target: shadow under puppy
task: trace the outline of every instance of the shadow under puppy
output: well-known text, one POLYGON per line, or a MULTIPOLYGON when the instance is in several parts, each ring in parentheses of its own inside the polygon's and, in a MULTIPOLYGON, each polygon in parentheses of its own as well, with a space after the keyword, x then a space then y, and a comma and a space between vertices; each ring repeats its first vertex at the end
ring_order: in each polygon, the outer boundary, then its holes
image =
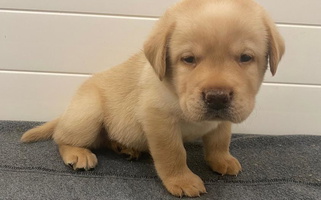
POLYGON ((89 150, 107 145, 117 151, 123 151, 137 158, 139 152, 147 151, 151 153, 158 174, 167 190, 173 195, 194 197, 206 192, 203 181, 189 169, 186 163, 186 152, 182 142, 202 138, 204 143, 205 158, 209 166, 215 171, 222 174, 237 175, 241 169, 240 162, 229 153, 231 133, 231 123, 239 123, 246 119, 252 111, 255 103, 255 97, 259 89, 268 65, 273 75, 277 72, 277 66, 284 52, 284 43, 275 26, 261 6, 250 0, 183 0, 172 7, 160 18, 144 46, 143 51, 135 55, 122 64, 92 76, 78 90, 65 112, 57 119, 30 130, 23 135, 21 141, 28 142, 53 138, 58 145, 61 156, 65 164, 72 165, 74 169, 91 169, 97 165, 97 157, 89 150))

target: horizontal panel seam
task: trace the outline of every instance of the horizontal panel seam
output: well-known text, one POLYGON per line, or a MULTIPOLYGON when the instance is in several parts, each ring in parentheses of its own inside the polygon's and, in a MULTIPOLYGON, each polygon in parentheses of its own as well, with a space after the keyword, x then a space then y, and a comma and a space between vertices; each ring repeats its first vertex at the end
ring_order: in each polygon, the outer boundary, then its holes
POLYGON ((87 73, 79 73, 73 72, 75 73, 67 72, 62 72, 44 71, 36 71, 18 70, 1 70, 0 68, 0 74, 16 74, 37 75, 54 75, 71 76, 76 76, 89 77, 93 74, 87 73))
POLYGON ((130 19, 149 20, 156 20, 160 17, 144 15, 130 15, 120 14, 102 13, 86 12, 66 11, 61 11, 41 10, 21 9, 8 9, 0 8, 0 12, 9 13, 16 13, 35 14, 40 14, 55 15, 53 14, 59 15, 57 14, 63 15, 76 16, 95 17, 106 17, 124 19, 130 19))
POLYGON ((263 85, 268 86, 288 86, 286 87, 290 86, 301 87, 318 88, 321 89, 321 85, 317 84, 313 84, 301 83, 294 83, 288 82, 290 83, 280 82, 263 82, 263 85))
POLYGON ((321 28, 321 23, 320 25, 316 24, 312 24, 296 23, 284 23, 276 22, 276 25, 280 27, 284 27, 297 28, 321 28))

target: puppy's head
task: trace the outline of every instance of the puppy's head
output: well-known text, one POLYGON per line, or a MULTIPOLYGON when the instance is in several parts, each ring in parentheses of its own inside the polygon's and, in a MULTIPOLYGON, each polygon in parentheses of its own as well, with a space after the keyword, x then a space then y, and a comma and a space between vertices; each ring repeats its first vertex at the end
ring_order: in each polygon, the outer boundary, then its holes
POLYGON ((253 110, 256 95, 262 82, 268 63, 272 74, 276 73, 277 66, 284 52, 284 43, 275 26, 262 8, 251 0, 241 0, 237 1, 227 0, 184 0, 167 11, 159 21, 144 47, 145 54, 160 79, 170 82, 179 99, 181 108, 186 118, 193 121, 210 120, 226 120, 237 123, 246 119, 253 110))

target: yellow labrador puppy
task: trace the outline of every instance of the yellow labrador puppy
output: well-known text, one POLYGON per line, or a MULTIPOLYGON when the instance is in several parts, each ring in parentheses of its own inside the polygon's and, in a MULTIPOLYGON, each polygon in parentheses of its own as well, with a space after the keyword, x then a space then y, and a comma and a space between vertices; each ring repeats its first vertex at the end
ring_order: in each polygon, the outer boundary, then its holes
POLYGON ((61 156, 65 164, 70 165, 75 169, 91 169, 97 165, 97 159, 90 149, 106 146, 136 158, 140 152, 147 151, 152 155, 158 175, 169 192, 177 197, 183 195, 194 197, 206 192, 203 181, 189 169, 186 163, 186 153, 182 142, 203 138, 206 161, 213 170, 222 174, 237 175, 241 169, 240 162, 229 153, 229 146, 231 135, 231 123, 239 123, 246 119, 253 110, 255 99, 268 65, 273 75, 277 72, 277 66, 284 52, 284 43, 275 26, 262 7, 250 0, 182 0, 167 11, 160 19, 146 42, 142 51, 120 65, 93 76, 80 87, 66 111, 57 119, 30 130, 22 136, 22 142, 28 142, 52 138, 58 145, 61 156))

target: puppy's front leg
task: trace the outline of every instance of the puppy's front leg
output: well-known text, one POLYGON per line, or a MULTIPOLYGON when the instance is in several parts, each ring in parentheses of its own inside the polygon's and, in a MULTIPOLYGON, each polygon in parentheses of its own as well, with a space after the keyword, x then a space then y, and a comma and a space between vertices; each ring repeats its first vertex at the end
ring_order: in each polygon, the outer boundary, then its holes
POLYGON ((217 172, 223 175, 227 174, 230 175, 237 175, 241 170, 241 166, 238 160, 231 155, 229 151, 229 147, 231 138, 231 122, 221 122, 217 128, 209 133, 203 137, 203 141, 205 150, 205 159, 212 170, 217 172))
POLYGON ((153 115, 148 116, 147 120, 144 126, 148 141, 151 155, 152 155, 157 172, 163 183, 169 192, 174 195, 180 197, 184 195, 192 197, 200 196, 201 193, 206 193, 206 190, 203 181, 188 168, 186 161, 186 152, 184 148, 180 128, 176 121, 167 115, 156 111, 153 115))

